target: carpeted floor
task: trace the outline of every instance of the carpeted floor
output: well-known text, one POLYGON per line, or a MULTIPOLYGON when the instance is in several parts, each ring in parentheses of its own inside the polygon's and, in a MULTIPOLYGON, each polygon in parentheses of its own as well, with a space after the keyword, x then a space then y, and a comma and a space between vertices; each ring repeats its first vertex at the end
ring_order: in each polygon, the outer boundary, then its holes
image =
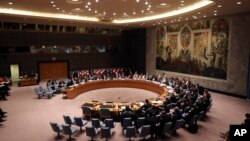
MULTIPOLYGON (((157 97, 157 94, 146 90, 123 88, 117 88, 101 89, 88 92, 81 95, 72 100, 63 99, 62 94, 57 95, 50 99, 45 98, 37 99, 37 97, 34 93, 34 86, 22 87, 14 87, 13 85, 11 92, 11 96, 8 97, 8 101, 0 101, 0 107, 5 111, 7 111, 7 121, 3 123, 4 125, 0 127, 0 141, 48 141, 61 140, 63 141, 68 140, 68 136, 63 134, 61 138, 56 138, 56 133, 53 132, 49 124, 50 121, 56 122, 60 124, 64 123, 62 115, 66 115, 82 117, 82 112, 80 106, 87 101, 93 100, 106 101, 115 101, 119 102, 126 101, 135 101, 142 100, 153 97, 157 97)), ((158 139, 159 141, 163 140, 180 141, 220 141, 219 132, 228 130, 230 123, 239 124, 243 121, 245 112, 250 112, 250 102, 243 99, 227 96, 211 92, 213 100, 213 105, 206 121, 202 121, 198 122, 199 126, 199 131, 195 134, 190 133, 184 129, 181 129, 176 132, 179 133, 175 136, 168 134, 165 139, 158 139)), ((119 122, 114 129, 115 133, 110 140, 128 140, 123 134, 119 122)), ((83 141, 91 139, 86 136, 85 130, 82 132, 78 132, 72 136, 74 140, 83 141)), ((142 140, 142 137, 138 136, 132 140, 142 140)), ((95 140, 105 140, 104 138, 100 138, 100 134, 95 140)), ((90 121, 87 125, 91 125, 90 121)), ((78 129, 78 127, 74 126, 78 129)))

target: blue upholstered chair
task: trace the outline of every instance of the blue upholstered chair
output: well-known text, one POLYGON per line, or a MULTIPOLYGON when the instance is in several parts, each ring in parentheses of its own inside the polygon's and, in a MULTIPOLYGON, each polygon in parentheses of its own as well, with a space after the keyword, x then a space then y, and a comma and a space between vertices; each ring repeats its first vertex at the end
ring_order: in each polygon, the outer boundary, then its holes
POLYGON ((142 127, 138 129, 138 131, 141 137, 142 135, 144 138, 145 139, 147 135, 150 135, 150 130, 151 126, 149 125, 143 125, 142 127))
POLYGON ((101 128, 103 123, 104 122, 102 122, 97 118, 92 118, 91 121, 93 127, 96 128, 101 128))
POLYGON ((124 129, 125 129, 129 126, 132 126, 133 122, 132 124, 132 118, 123 118, 123 122, 122 120, 123 124, 122 124, 124 129))
POLYGON ((84 117, 91 119, 91 109, 88 107, 84 106, 83 105, 82 110, 84 117))
POLYGON ((57 137, 61 136, 60 135, 60 132, 64 131, 63 130, 62 125, 58 125, 57 123, 51 122, 50 123, 51 127, 53 130, 53 131, 57 133, 57 137))
POLYGON ((145 117, 141 117, 137 118, 137 123, 136 128, 138 129, 142 127, 145 123, 145 117))
POLYGON ((94 127, 92 127, 86 126, 86 135, 92 138, 90 139, 93 140, 93 138, 97 136, 98 132, 98 130, 94 127))
POLYGON ((110 128, 114 128, 115 127, 115 123, 114 123, 113 119, 105 119, 104 122, 105 126, 110 128))
POLYGON ((162 133, 163 135, 167 133, 171 130, 172 122, 167 122, 169 123, 165 123, 163 129, 162 133))
POLYGON ((37 98, 42 98, 40 97, 44 94, 38 90, 40 89, 36 87, 35 89, 34 87, 35 94, 39 97, 37 98))
POLYGON ((99 114, 100 112, 100 117, 101 121, 104 117, 104 119, 109 118, 111 117, 111 113, 109 109, 103 108, 101 108, 99 114))
POLYGON ((106 139, 106 141, 109 140, 107 139, 111 137, 113 133, 109 127, 101 127, 101 137, 105 137, 106 139))
POLYGON ((82 127, 86 125, 88 122, 89 121, 83 120, 79 117, 74 117, 74 123, 75 125, 80 127, 80 131, 82 131, 82 127))
POLYGON ((67 135, 69 135, 69 139, 71 139, 71 137, 75 132, 76 134, 77 129, 73 127, 71 127, 68 125, 62 125, 64 133, 67 135))
POLYGON ((124 131, 124 135, 129 138, 129 141, 132 139, 130 138, 135 136, 135 126, 127 126, 125 130, 124 131))
POLYGON ((70 126, 73 124, 74 124, 74 119, 69 116, 63 115, 63 120, 64 118, 65 124, 66 124, 70 126))

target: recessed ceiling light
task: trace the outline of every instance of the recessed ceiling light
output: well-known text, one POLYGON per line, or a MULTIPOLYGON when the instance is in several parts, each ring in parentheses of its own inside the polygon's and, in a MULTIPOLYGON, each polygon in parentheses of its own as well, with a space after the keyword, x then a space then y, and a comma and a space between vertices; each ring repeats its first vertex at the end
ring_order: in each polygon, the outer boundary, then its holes
POLYGON ((147 2, 146 0, 145 5, 148 5, 148 1, 147 2))
POLYGON ((91 8, 89 8, 88 11, 91 11, 91 8))
POLYGON ((149 5, 147 6, 150 8, 153 6, 149 5))
POLYGON ((80 11, 78 10, 82 10, 79 8, 75 8, 75 10, 80 11))
POLYGON ((64 13, 65 11, 66 10, 61 11, 64 13))
POLYGON ((99 2, 99 0, 94 0, 97 2, 99 2))
POLYGON ((144 10, 140 11, 143 13, 144 13, 144 10))
POLYGON ((106 15, 106 12, 104 10, 103 14, 106 15))
POLYGON ((114 17, 116 14, 117 13, 113 13, 114 17))
POLYGON ((141 1, 140 0, 136 0, 137 3, 141 1))
POLYGON ((58 10, 61 8, 56 8, 58 10))
POLYGON ((97 13, 97 10, 93 11, 96 13, 97 13))
POLYGON ((86 4, 91 5, 91 3, 89 2, 86 4))
POLYGON ((217 13, 214 13, 214 16, 217 16, 217 13))
POLYGON ((88 8, 88 5, 86 5, 85 8, 88 8))
POLYGON ((7 4, 11 5, 14 3, 10 2, 7 4))
POLYGON ((51 5, 54 7, 56 7, 56 5, 51 5))
POLYGON ((163 6, 168 5, 166 3, 162 3, 159 5, 163 6))
POLYGON ((49 2, 53 4, 54 2, 55 1, 51 1, 49 2))
POLYGON ((135 15, 136 13, 134 10, 133 14, 135 15))
POLYGON ((201 13, 200 12, 196 13, 200 15, 201 13))
POLYGON ((204 15, 203 17, 206 18, 208 16, 204 15))
POLYGON ((219 5, 216 7, 220 8, 223 6, 219 5))
POLYGON ((78 0, 72 0, 70 1, 76 2, 80 1, 78 0))
POLYGON ((181 3, 184 3, 184 0, 182 0, 181 3))
POLYGON ((239 5, 243 3, 242 2, 240 1, 235 4, 239 5))

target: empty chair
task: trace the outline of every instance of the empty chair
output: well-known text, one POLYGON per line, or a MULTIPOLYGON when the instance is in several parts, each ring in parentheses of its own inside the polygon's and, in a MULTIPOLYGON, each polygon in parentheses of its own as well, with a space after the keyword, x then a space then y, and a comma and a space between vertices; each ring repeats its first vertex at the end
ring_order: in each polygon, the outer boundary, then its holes
POLYGON ((35 94, 39 97, 37 98, 42 98, 40 97, 44 94, 38 90, 40 89, 36 87, 35 89, 34 87, 35 94))
POLYGON ((163 129, 162 133, 163 135, 167 133, 171 130, 172 122, 167 122, 169 123, 165 123, 163 129))
POLYGON ((127 126, 125 130, 124 131, 125 136, 129 138, 130 141, 131 139, 131 137, 135 136, 135 127, 133 126, 127 126))
POLYGON ((84 106, 83 105, 82 110, 84 117, 89 117, 87 118, 91 119, 91 109, 88 107, 84 106))
POLYGON ((102 127, 103 122, 102 122, 97 118, 92 118, 91 121, 93 127, 98 128, 102 127))
POLYGON ((138 118, 137 119, 137 125, 136 126, 138 130, 140 128, 144 125, 145 121, 145 117, 140 117, 138 118))
POLYGON ((74 128, 67 125, 62 125, 64 133, 68 135, 69 135, 69 139, 71 139, 71 136, 78 130, 74 128))
POLYGON ((104 122, 105 126, 110 128, 114 128, 115 127, 115 123, 114 123, 113 119, 105 119, 104 122))
POLYGON ((49 99, 52 95, 54 93, 51 91, 48 90, 50 89, 45 89, 45 93, 43 93, 47 96, 48 96, 49 99))
POLYGON ((179 119, 179 121, 178 119, 172 129, 173 133, 176 133, 176 130, 181 128, 184 122, 183 119, 179 119))
POLYGON ((58 134, 57 137, 61 136, 60 135, 60 132, 63 131, 62 125, 60 125, 56 124, 58 123, 50 122, 51 127, 55 133, 56 132, 58 134))
POLYGON ((101 108, 100 111, 100 119, 103 119, 104 117, 104 119, 112 117, 111 116, 110 110, 105 108, 101 108))
POLYGON ((70 127, 73 123, 74 125, 74 119, 68 116, 64 115, 63 114, 63 118, 65 122, 66 125, 67 123, 70 127))
POLYGON ((132 126, 132 118, 123 118, 123 122, 122 120, 123 124, 122 124, 124 129, 128 127, 128 126, 132 126))
POLYGON ((138 131, 141 137, 142 135, 144 138, 145 139, 147 135, 150 135, 150 130, 151 126, 149 125, 143 125, 142 127, 138 129, 138 131))
POLYGON ((92 141, 94 137, 97 136, 98 132, 98 130, 94 127, 92 127, 86 126, 86 135, 92 138, 91 139, 92 141))
POLYGON ((74 123, 75 125, 80 127, 80 131, 82 131, 82 127, 86 125, 88 122, 89 121, 83 120, 82 119, 78 117, 74 117, 74 123))
POLYGON ((101 127, 101 137, 105 137, 106 139, 106 141, 109 140, 107 139, 111 137, 113 133, 109 127, 101 127))
POLYGON ((45 93, 45 91, 43 87, 41 86, 39 86, 39 90, 41 93, 45 93))

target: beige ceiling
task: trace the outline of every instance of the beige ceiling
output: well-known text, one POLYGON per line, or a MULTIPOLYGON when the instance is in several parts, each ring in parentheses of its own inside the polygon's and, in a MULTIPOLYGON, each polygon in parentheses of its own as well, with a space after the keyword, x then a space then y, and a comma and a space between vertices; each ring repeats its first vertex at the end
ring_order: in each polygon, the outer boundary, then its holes
POLYGON ((2 20, 23 22, 32 22, 45 23, 49 22, 55 24, 72 24, 81 25, 104 26, 115 26, 119 27, 122 26, 133 27, 150 26, 181 22, 183 21, 208 18, 218 16, 233 14, 238 13, 242 13, 250 11, 250 0, 213 0, 214 3, 209 6, 190 12, 183 14, 171 17, 148 21, 142 22, 123 24, 119 25, 112 23, 112 20, 117 19, 117 20, 124 19, 139 18, 148 16, 152 16, 170 11, 178 10, 190 5, 203 0, 97 0, 98 2, 95 0, 0 0, 0 8, 14 9, 37 12, 41 12, 59 14, 63 14, 80 16, 95 17, 99 19, 99 22, 91 22, 72 20, 60 20, 52 18, 44 18, 40 17, 38 18, 26 16, 22 16, 3 14, 0 11, 0 17, 2 20), (241 2, 241 4, 237 4, 237 2, 241 2))

